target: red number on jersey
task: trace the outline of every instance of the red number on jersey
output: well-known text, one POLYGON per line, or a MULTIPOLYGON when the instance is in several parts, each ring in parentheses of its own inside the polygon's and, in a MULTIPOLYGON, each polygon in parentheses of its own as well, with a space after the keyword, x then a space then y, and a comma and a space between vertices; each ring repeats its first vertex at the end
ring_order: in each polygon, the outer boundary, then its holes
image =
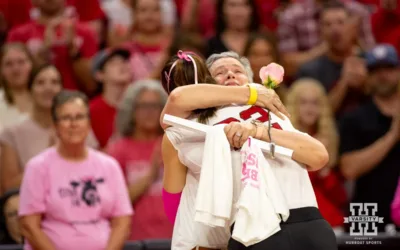
MULTIPOLYGON (((251 106, 251 107, 247 109, 240 112, 239 114, 240 118, 244 120, 244 121, 248 120, 252 118, 252 115, 259 114, 260 116, 255 120, 257 120, 263 123, 267 122, 269 117, 269 112, 260 107, 256 106, 251 106)), ((228 124, 231 122, 239 122, 241 121, 235 118, 231 117, 230 117, 214 125, 221 124, 228 124)), ((281 126, 277 123, 273 123, 271 126, 276 129, 278 129, 282 130, 281 126)))

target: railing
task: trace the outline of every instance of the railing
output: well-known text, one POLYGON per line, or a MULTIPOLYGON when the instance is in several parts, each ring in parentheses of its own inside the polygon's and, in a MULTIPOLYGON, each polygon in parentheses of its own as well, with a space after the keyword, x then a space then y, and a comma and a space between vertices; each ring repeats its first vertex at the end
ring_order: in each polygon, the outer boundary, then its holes
MULTIPOLYGON (((391 236, 384 234, 376 236, 370 237, 358 237, 343 235, 337 237, 337 241, 339 246, 339 250, 400 250, 400 234, 395 236, 391 236)), ((170 250, 171 240, 157 239, 159 240, 153 240, 137 241, 127 242, 124 247, 124 250, 170 250)), ((0 250, 23 250, 23 247, 20 245, 0 245, 0 250)))

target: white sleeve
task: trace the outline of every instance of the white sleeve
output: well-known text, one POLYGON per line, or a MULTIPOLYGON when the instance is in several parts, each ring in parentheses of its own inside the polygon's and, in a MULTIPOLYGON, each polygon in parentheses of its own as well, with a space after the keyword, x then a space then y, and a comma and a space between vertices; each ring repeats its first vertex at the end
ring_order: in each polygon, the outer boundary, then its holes
POLYGON ((283 120, 273 114, 272 113, 273 120, 278 121, 279 121, 278 123, 282 128, 285 131, 287 131, 299 133, 305 135, 310 136, 309 134, 302 132, 295 128, 291 122, 289 118, 282 114, 280 115, 284 116, 285 119, 283 120))
POLYGON ((174 147, 178 152, 178 156, 181 163, 187 166, 191 159, 188 159, 189 153, 194 148, 200 143, 204 144, 205 140, 205 134, 198 133, 188 130, 174 127, 170 127, 165 130, 166 135, 174 147))

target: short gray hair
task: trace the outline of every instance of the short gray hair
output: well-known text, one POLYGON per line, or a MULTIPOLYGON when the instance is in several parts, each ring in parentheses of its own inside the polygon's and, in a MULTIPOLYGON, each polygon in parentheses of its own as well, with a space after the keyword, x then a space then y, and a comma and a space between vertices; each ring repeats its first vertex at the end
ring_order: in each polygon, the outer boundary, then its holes
POLYGON ((235 59, 241 63, 245 70, 249 80, 249 82, 253 82, 253 72, 249 61, 246 57, 242 57, 238 54, 235 52, 231 51, 228 51, 226 52, 219 53, 215 54, 210 55, 206 61, 207 68, 210 69, 211 67, 217 60, 225 58, 231 58, 235 59))
POLYGON ((164 107, 168 97, 163 88, 160 81, 156 80, 148 79, 143 80, 139 80, 128 86, 124 93, 121 101, 119 105, 116 117, 116 122, 115 124, 117 135, 125 137, 131 136, 134 131, 135 127, 135 119, 136 119, 134 111, 136 107, 136 100, 142 92, 147 90, 154 91, 158 93, 160 97, 161 103, 164 107))

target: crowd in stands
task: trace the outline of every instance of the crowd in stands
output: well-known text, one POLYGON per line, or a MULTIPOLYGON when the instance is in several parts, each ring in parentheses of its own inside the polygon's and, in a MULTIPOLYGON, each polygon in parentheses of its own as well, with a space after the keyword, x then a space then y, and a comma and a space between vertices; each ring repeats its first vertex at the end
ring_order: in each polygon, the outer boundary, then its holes
MULTIPOLYGON (((22 244, 22 233, 32 240, 38 237, 41 223, 50 235, 55 228, 68 233, 68 229, 54 222, 62 217, 76 221, 75 229, 80 231, 83 223, 94 223, 99 230, 129 233, 128 240, 171 239, 173 227, 164 213, 162 201, 162 181, 163 171, 160 145, 163 132, 158 120, 168 97, 160 84, 163 65, 179 50, 188 50, 206 58, 214 53, 233 51, 249 59, 257 83, 261 82, 257 72, 273 61, 285 67, 285 82, 276 90, 289 111, 294 127, 321 141, 329 151, 330 161, 322 170, 309 173, 321 213, 339 235, 349 230, 343 218, 348 216, 350 203, 378 203, 377 216, 384 217, 383 223, 378 223, 379 232, 387 232, 400 224, 400 62, 400 2, 396 0, 94 0, 0 0, 0 194, 0 244, 22 244), (52 150, 53 146, 66 144, 71 140, 81 140, 83 144, 97 150, 88 161, 66 163, 52 150), (52 109, 53 100, 64 90, 79 90, 84 96, 65 93, 65 100, 59 100, 59 109, 52 109), (70 138, 64 124, 75 122, 83 135, 78 138, 70 138), (93 161, 118 166, 111 172, 93 171, 93 161), (84 167, 85 180, 68 174, 68 167, 84 167), (101 225, 105 219, 112 221, 111 229, 101 225), (50 181, 60 186, 57 190, 49 190, 50 181), (18 214, 25 217, 23 223, 18 224, 18 214), (78 99, 68 106, 67 98, 78 99), (67 211, 72 204, 75 210, 67 211)), ((91 231, 81 233, 85 237, 102 238, 91 231)), ((65 155, 74 154, 74 150, 66 148, 65 155)), ((66 244, 62 238, 55 245, 66 244)))

